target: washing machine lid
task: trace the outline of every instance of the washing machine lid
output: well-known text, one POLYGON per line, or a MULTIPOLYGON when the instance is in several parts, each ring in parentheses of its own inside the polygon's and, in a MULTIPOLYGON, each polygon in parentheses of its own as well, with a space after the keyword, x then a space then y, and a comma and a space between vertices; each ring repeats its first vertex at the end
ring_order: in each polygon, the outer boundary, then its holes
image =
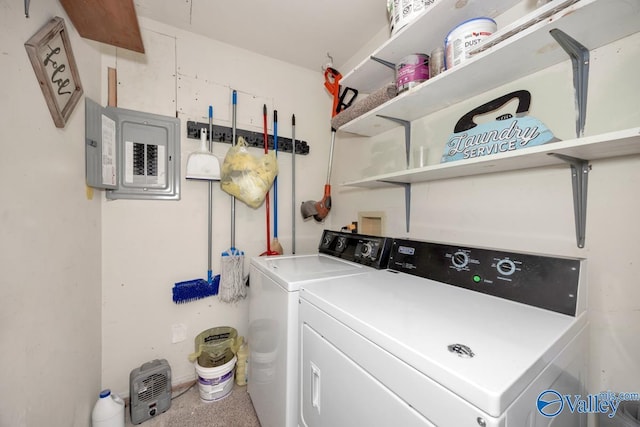
POLYGON ((379 270, 355 276, 302 285, 301 297, 454 393, 492 416, 500 416, 526 387, 572 339, 586 322, 586 315, 577 318, 390 270, 379 270), (462 357, 449 350, 450 346, 468 347, 474 357, 462 357))
POLYGON ((312 281, 316 281, 329 278, 359 274, 371 270, 371 268, 363 265, 326 255, 322 254, 312 254, 310 255, 276 256, 260 257, 255 257, 251 259, 251 265, 264 273, 287 291, 298 291, 302 283, 312 281))

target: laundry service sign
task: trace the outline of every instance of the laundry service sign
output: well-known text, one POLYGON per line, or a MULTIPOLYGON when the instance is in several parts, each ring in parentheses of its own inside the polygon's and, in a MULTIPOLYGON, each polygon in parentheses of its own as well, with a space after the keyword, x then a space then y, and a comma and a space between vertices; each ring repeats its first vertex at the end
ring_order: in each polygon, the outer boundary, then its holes
POLYGON ((442 156, 441 162, 446 162, 474 158, 506 152, 539 145, 557 140, 549 129, 539 120, 526 114, 529 108, 531 97, 529 91, 519 90, 495 99, 474 109, 463 116, 455 126, 453 134, 449 137, 442 156), (498 117, 493 121, 482 124, 476 124, 473 119, 478 115, 490 113, 498 109, 513 99, 518 99, 516 114, 505 114, 498 117))

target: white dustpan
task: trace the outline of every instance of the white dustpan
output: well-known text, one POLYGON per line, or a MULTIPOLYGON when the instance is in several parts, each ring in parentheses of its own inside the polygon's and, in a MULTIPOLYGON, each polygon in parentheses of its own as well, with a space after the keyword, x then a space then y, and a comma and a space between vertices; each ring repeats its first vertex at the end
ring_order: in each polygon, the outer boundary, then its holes
POLYGON ((220 165, 220 160, 213 154, 207 150, 207 133, 206 129, 201 129, 201 144, 200 151, 192 153, 188 156, 186 175, 186 179, 193 179, 215 181, 219 181, 221 172, 220 165))

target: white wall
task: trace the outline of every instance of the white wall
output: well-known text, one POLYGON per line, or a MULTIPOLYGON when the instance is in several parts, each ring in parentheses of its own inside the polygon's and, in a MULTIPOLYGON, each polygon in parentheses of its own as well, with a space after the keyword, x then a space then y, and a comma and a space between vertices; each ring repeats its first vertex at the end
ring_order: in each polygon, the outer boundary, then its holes
MULTIPOLYGON (((86 426, 97 393, 103 386, 128 395, 128 372, 152 358, 168 358, 177 383, 193 377, 193 367, 187 361, 196 333, 213 326, 230 325, 247 334, 247 302, 228 305, 211 298, 178 306, 171 301, 171 288, 175 282, 206 275, 206 184, 182 180, 181 202, 107 201, 99 191, 92 200, 87 198, 84 183, 84 105, 82 99, 64 130, 55 128, 22 44, 54 15, 66 16, 58 4, 32 4, 30 19, 23 18, 23 3, 0 0, 0 66, 4 83, 0 85, 1 188, 0 227, 2 285, 0 289, 0 426, 48 425, 53 418, 61 425, 86 426), (184 323, 188 339, 173 345, 170 327, 184 323)), ((550 168, 413 185, 411 237, 584 257, 588 258, 590 319, 592 323, 590 390, 639 391, 639 292, 636 285, 639 230, 635 222, 640 178, 638 155, 630 158, 593 161, 589 181, 586 248, 576 248, 568 168, 550 168)), ((186 120, 206 121, 207 105, 214 104, 214 123, 230 126, 230 87, 239 90, 238 127, 260 131, 262 102, 280 113, 279 135, 291 137, 290 115, 297 114, 296 136, 311 144, 310 156, 297 156, 296 201, 321 198, 329 146, 329 111, 331 102, 322 85, 322 75, 145 20, 140 20, 147 54, 140 55, 81 39, 66 19, 86 96, 105 104, 107 65, 118 68, 120 107, 174 116, 177 110, 182 123, 182 177, 188 153, 197 148, 197 141, 184 138, 186 120)), ((296 208, 297 253, 314 252, 323 227, 336 229, 356 219, 359 211, 384 210, 388 219, 386 235, 405 237, 403 190, 367 190, 339 187, 337 183, 404 168, 402 131, 395 130, 369 139, 339 133, 334 160, 334 206, 326 224, 301 221, 296 208)), ((533 96, 531 114, 546 123, 562 139, 572 138, 574 125, 570 67, 568 62, 413 123, 413 141, 431 146, 430 162, 437 163, 444 141, 460 114, 513 88, 528 88, 533 96)), ((640 64, 640 37, 636 35, 592 52, 587 134, 638 126, 640 113, 635 95, 640 87, 634 72, 640 64)), ((253 210, 238 202, 236 244, 251 257, 265 251, 264 207, 253 210)), ((291 154, 280 154, 280 239, 287 253, 291 253, 291 154)), ((230 245, 230 197, 216 188, 214 196, 214 271, 220 272, 219 254, 230 245)), ((214 152, 222 157, 229 146, 217 145, 214 152)))
POLYGON ((100 279, 100 199, 87 200, 84 181, 84 97, 80 100, 64 130, 55 128, 23 44, 55 15, 64 17, 85 94, 96 97, 100 94, 100 47, 96 44, 80 38, 57 2, 32 3, 30 18, 25 19, 23 2, 0 0, 0 183, 0 379, 0 425, 13 427, 53 425, 86 427, 90 421, 90 412, 100 390, 101 348, 100 279))
MULTIPOLYGON (((194 337, 207 328, 229 325, 246 337, 248 317, 246 300, 235 304, 225 304, 212 297, 181 305, 173 304, 171 290, 175 282, 207 277, 207 183, 183 179, 188 154, 198 149, 200 141, 186 138, 186 122, 192 120, 208 123, 208 105, 214 105, 214 124, 231 126, 231 88, 238 91, 237 128, 262 132, 262 105, 267 103, 270 134, 274 109, 278 109, 278 133, 280 137, 291 137, 291 115, 296 114, 296 138, 309 143, 311 155, 296 155, 296 253, 316 252, 322 228, 331 227, 330 218, 324 225, 312 221, 303 222, 297 208, 303 200, 315 200, 322 197, 329 148, 331 99, 324 89, 322 74, 280 62, 142 18, 140 22, 146 55, 113 48, 103 59, 103 74, 107 67, 116 67, 118 74, 118 107, 171 116, 177 113, 181 121, 182 189, 180 201, 151 201, 125 200, 105 201, 102 206, 103 259, 103 384, 128 395, 128 375, 131 370, 154 358, 166 358, 171 366, 174 384, 193 379, 196 371, 186 358, 194 349, 194 337), (188 339, 172 344, 172 325, 185 325, 188 339)), ((249 258, 266 251, 265 207, 254 209, 237 200, 236 205, 236 246, 246 252, 245 271, 249 270, 249 258)), ((286 253, 292 252, 292 170, 290 153, 279 153, 279 239, 286 253)), ((213 200, 213 271, 219 274, 221 253, 230 247, 230 197, 215 184, 213 200)), ((213 153, 223 158, 230 144, 215 143, 213 153)), ((260 156, 263 150, 251 148, 253 155, 260 156)))
MULTIPOLYGON (((590 377, 589 389, 637 392, 640 388, 640 288, 637 283, 640 231, 636 220, 639 206, 640 164, 639 156, 593 161, 589 179, 586 242, 584 250, 576 248, 570 174, 568 166, 487 175, 412 185, 411 233, 405 231, 403 189, 399 188, 369 190, 336 186, 332 222, 340 225, 356 219, 359 211, 384 211, 387 218, 386 235, 581 257, 588 258, 589 314, 591 320, 590 377)), ((429 164, 438 164, 445 143, 459 117, 476 106, 516 89, 528 89, 532 95, 530 114, 544 122, 560 139, 575 139, 575 121, 571 66, 568 60, 562 64, 443 110, 413 123, 412 142, 414 146, 424 145, 430 148, 429 164)), ((640 65, 640 33, 591 52, 591 62, 586 135, 636 127, 640 122, 640 110, 637 96, 640 86, 636 71, 640 65)), ((339 132, 336 145, 335 180, 336 184, 405 168, 403 130, 399 128, 369 139, 339 132)))

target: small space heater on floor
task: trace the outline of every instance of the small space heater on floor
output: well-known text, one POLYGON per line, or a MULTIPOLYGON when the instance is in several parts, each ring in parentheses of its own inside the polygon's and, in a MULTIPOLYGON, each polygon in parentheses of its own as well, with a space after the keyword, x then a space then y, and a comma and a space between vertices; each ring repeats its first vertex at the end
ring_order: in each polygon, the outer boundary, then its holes
POLYGON ((130 408, 131 420, 133 424, 139 424, 164 412, 170 408, 171 404, 171 369, 168 363, 165 359, 156 359, 146 363, 131 371, 130 376, 130 408))

